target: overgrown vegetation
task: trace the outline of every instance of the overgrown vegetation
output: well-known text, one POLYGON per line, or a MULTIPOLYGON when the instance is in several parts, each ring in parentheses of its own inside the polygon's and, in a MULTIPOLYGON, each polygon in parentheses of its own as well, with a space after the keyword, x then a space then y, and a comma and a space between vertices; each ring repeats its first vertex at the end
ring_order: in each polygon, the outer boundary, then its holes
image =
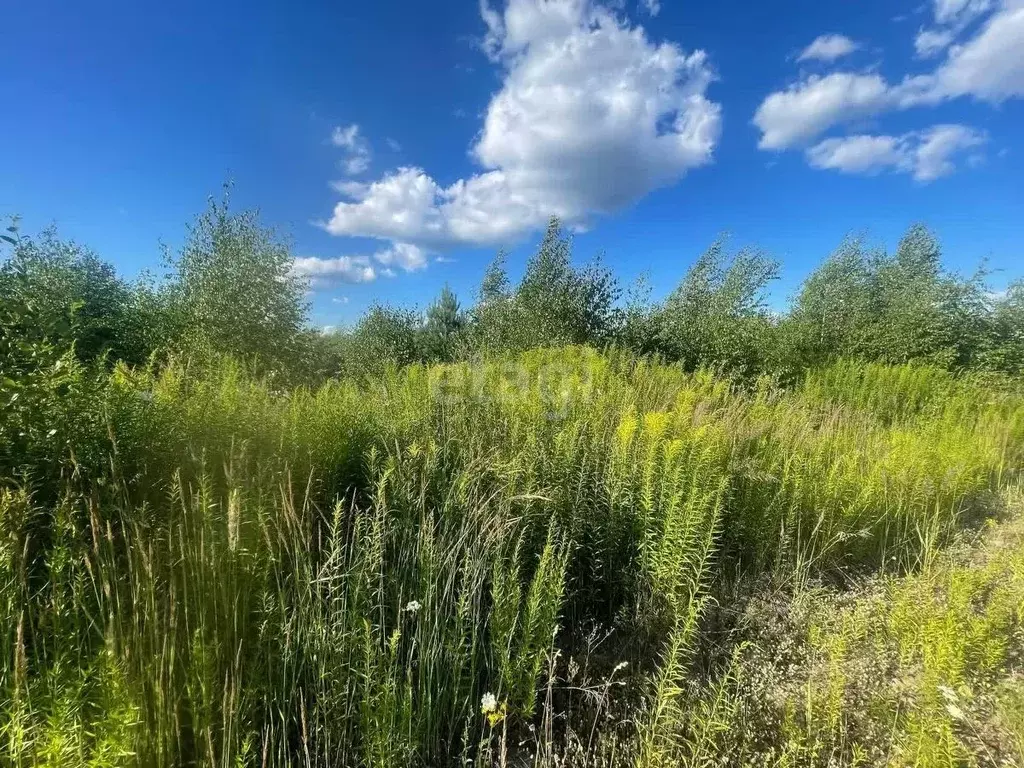
POLYGON ((305 329, 304 297, 286 248, 250 216, 215 204, 162 280, 129 285, 89 253, 52 235, 12 240, 0 287, 0 765, 286 765, 319 766, 1014 765, 1024 759, 1024 510, 1019 486, 1024 448, 1024 318, 1020 285, 996 298, 978 277, 963 280, 942 270, 934 239, 915 227, 891 257, 850 241, 811 278, 785 316, 769 313, 764 296, 777 268, 763 253, 712 247, 661 305, 636 292, 625 302, 606 268, 573 266, 569 241, 554 222, 515 288, 498 257, 468 310, 447 289, 425 313, 378 306, 348 333, 324 336, 305 329))

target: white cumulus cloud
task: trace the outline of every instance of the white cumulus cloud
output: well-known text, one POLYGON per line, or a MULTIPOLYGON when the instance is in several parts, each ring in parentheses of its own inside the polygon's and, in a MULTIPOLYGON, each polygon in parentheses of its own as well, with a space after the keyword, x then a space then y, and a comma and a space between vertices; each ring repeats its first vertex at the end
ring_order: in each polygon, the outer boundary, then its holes
POLYGON ((609 7, 586 0, 510 0, 502 12, 483 2, 480 12, 488 29, 483 49, 502 69, 502 82, 486 109, 483 125, 469 153, 482 170, 445 186, 419 167, 401 167, 366 185, 338 187, 344 197, 324 226, 334 235, 367 236, 416 246, 427 252, 452 246, 502 243, 543 226, 552 214, 580 225, 593 216, 622 209, 659 187, 677 182, 690 170, 710 162, 721 130, 721 108, 705 96, 714 75, 702 50, 687 54, 676 43, 651 41, 642 27, 629 24, 609 7))
POLYGON ((971 96, 985 101, 1000 102, 1009 98, 1024 96, 1024 2, 1007 2, 1007 7, 991 17, 974 37, 951 50, 946 60, 935 74, 936 90, 944 98, 971 96))
POLYGON ((858 135, 825 140, 807 150, 807 158, 810 165, 815 168, 836 170, 844 173, 871 175, 888 170, 910 174, 919 182, 929 182, 950 174, 955 170, 954 155, 982 144, 987 140, 985 134, 965 126, 950 124, 935 126, 925 131, 907 133, 901 136, 871 135, 858 135))
POLYGON ((915 42, 919 53, 947 49, 944 59, 929 73, 905 77, 897 82, 890 82, 876 72, 834 72, 822 75, 810 75, 782 90, 769 94, 758 107, 752 122, 761 130, 760 149, 780 150, 807 146, 835 127, 896 110, 933 106, 949 100, 965 97, 996 103, 1024 95, 1024 8, 1024 0, 1006 0, 996 9, 993 4, 967 1, 936 3, 936 19, 972 19, 992 10, 967 40, 955 45, 937 38, 923 40, 920 32, 915 42))
POLYGON ((318 288, 339 283, 361 283, 372 282, 378 275, 366 256, 341 256, 334 258, 300 257, 294 259, 292 270, 293 274, 308 281, 311 288, 318 288))
POLYGON ((298 277, 306 279, 313 290, 344 283, 366 283, 375 281, 378 276, 393 277, 397 274, 396 268, 407 272, 416 271, 426 267, 429 259, 429 253, 419 247, 408 243, 397 242, 370 255, 346 255, 333 258, 301 257, 294 260, 291 272, 298 277), (379 270, 374 263, 380 265, 379 270))
POLYGON ((813 41, 798 57, 798 61, 816 60, 830 62, 854 52, 859 46, 852 40, 844 35, 836 34, 821 35, 813 41))
POLYGON ((754 124, 763 132, 759 145, 763 149, 784 149, 803 144, 815 138, 836 124, 872 115, 888 107, 893 99, 891 88, 879 74, 861 74, 838 72, 823 76, 813 75, 783 91, 772 93, 762 102, 754 116, 754 124))

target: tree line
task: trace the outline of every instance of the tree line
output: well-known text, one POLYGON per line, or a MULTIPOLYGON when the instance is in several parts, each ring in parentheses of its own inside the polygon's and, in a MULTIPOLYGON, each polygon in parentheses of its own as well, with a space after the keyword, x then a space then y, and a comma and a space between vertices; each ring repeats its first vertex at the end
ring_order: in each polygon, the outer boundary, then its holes
POLYGON ((226 197, 212 202, 189 228, 185 244, 178 253, 165 252, 162 274, 128 281, 92 251, 58 237, 53 228, 31 237, 9 228, 6 259, 0 263, 0 358, 9 374, 45 357, 70 351, 78 361, 140 365, 172 355, 228 355, 248 360, 256 369, 289 385, 332 377, 370 375, 388 365, 461 360, 481 353, 513 352, 537 346, 614 345, 681 364, 689 370, 708 365, 743 378, 769 374, 790 377, 841 358, 892 363, 923 361, 953 370, 980 369, 1015 374, 1024 372, 1024 281, 1017 281, 1002 293, 992 292, 983 269, 965 277, 944 268, 938 241, 923 225, 912 225, 891 254, 850 236, 806 279, 784 313, 771 310, 766 297, 780 270, 777 262, 755 247, 731 252, 723 237, 701 254, 666 299, 655 302, 643 281, 626 290, 599 258, 580 266, 574 262, 571 236, 553 218, 518 283, 511 282, 502 251, 487 268, 476 296, 464 307, 448 287, 424 310, 375 303, 352 328, 326 333, 309 326, 308 285, 294 273, 290 245, 252 211, 233 212, 226 197))

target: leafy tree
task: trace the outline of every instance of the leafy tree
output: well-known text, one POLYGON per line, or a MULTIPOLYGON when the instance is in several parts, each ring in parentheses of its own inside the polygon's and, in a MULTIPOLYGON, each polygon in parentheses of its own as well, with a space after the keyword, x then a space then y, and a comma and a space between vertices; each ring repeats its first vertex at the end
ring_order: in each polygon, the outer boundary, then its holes
POLYGON ((231 213, 226 195, 220 203, 212 199, 207 210, 198 217, 180 254, 169 259, 172 275, 167 289, 175 315, 173 323, 179 328, 180 342, 188 350, 204 345, 216 351, 258 361, 264 367, 284 369, 295 363, 301 349, 300 336, 307 316, 306 283, 292 272, 293 260, 289 247, 273 231, 262 226, 256 212, 231 213))
POLYGON ((662 344, 669 356, 691 369, 703 365, 718 365, 738 373, 753 374, 763 369, 772 341, 773 321, 766 307, 766 290, 771 281, 777 278, 778 265, 759 251, 746 249, 727 259, 725 252, 725 240, 719 239, 700 257, 665 303, 659 329, 662 344))
POLYGON ((498 349, 510 346, 508 335, 515 330, 514 325, 515 306, 506 269, 507 257, 504 250, 500 250, 493 261, 487 266, 478 294, 478 302, 470 311, 470 328, 473 345, 478 348, 489 349, 498 349))
POLYGON ((502 248, 498 253, 485 272, 479 294, 479 304, 483 306, 507 298, 509 291, 509 282, 506 270, 507 255, 502 248))
POLYGON ((871 304, 873 325, 867 338, 868 354, 872 358, 898 363, 914 359, 934 359, 943 357, 943 317, 940 310, 942 269, 937 241, 925 228, 915 225, 902 238, 894 255, 879 254, 871 266, 871 304))
POLYGON ((834 357, 853 355, 867 347, 873 311, 871 266, 860 239, 847 239, 805 282, 782 326, 782 337, 787 348, 784 354, 787 365, 796 369, 823 364, 834 357))
POLYGON ((986 349, 991 345, 993 313, 988 289, 985 282, 986 272, 982 268, 966 279, 956 275, 947 275, 941 281, 938 301, 939 313, 942 318, 941 335, 937 346, 941 351, 941 359, 949 368, 964 369, 980 366, 986 349))
POLYGON ((645 276, 641 276, 627 293, 625 305, 617 312, 616 327, 614 338, 616 343, 639 354, 664 354, 662 325, 664 318, 663 308, 651 302, 652 287, 645 276))
POLYGON ((341 377, 347 374, 346 361, 351 352, 350 333, 337 329, 306 328, 298 335, 297 344, 299 349, 298 362, 290 369, 292 381, 315 386, 321 384, 326 380, 341 377))
POLYGON ((806 281, 784 325, 791 361, 796 368, 823 364, 838 357, 851 357, 895 363, 919 359, 951 368, 969 367, 985 345, 990 328, 983 272, 966 279, 944 272, 939 247, 935 237, 924 227, 916 224, 907 231, 892 256, 883 252, 867 253, 859 240, 849 240, 806 281))
POLYGON ((358 323, 352 332, 337 339, 343 359, 343 370, 350 375, 361 376, 378 372, 388 365, 406 365, 419 360, 421 351, 418 344, 419 316, 415 311, 374 304, 358 323))
POLYGON ((994 301, 990 329, 989 346, 982 355, 982 361, 986 367, 1016 375, 1024 374, 1024 280, 1018 280, 1011 284, 1005 293, 994 301))
POLYGON ((563 234, 559 221, 553 217, 537 252, 528 263, 524 276, 516 292, 516 300, 530 325, 525 329, 543 344, 600 344, 608 340, 612 327, 613 306, 620 293, 614 277, 598 260, 578 270, 571 265, 572 240, 563 234))
POLYGON ((88 361, 104 355, 132 363, 143 362, 151 351, 142 335, 133 288, 118 277, 114 268, 90 251, 73 242, 59 239, 55 229, 49 228, 38 237, 16 237, 11 255, 0 267, 0 300, 6 303, 15 302, 31 307, 37 322, 63 343, 72 344, 79 359, 88 361), (66 322, 72 312, 75 323, 66 322))
MULTIPOLYGON (((75 339, 82 335, 76 326, 75 305, 67 306, 62 314, 52 296, 31 291, 5 293, 0 304, 0 480, 27 474, 35 480, 45 476, 52 481, 62 473, 64 459, 74 458, 76 470, 84 472, 99 465, 106 432, 101 410, 94 401, 100 388, 100 377, 90 375, 74 355, 75 339), (74 441, 77 455, 70 457, 68 447, 74 441)), ((15 248, 24 247, 24 240, 13 235, 3 236, 4 243, 14 241, 15 248)))
POLYGON ((488 270, 481 288, 481 304, 476 313, 478 343, 491 348, 516 349, 567 344, 603 344, 611 340, 614 329, 614 306, 620 292, 613 275, 597 261, 580 269, 571 264, 572 240, 563 233, 559 220, 552 218, 539 248, 528 262, 523 278, 513 293, 508 294, 502 254, 488 270))

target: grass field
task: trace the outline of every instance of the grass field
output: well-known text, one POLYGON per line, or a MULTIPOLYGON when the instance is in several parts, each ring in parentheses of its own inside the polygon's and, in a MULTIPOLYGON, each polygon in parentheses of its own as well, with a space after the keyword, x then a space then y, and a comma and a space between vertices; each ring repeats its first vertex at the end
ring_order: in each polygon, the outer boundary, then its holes
POLYGON ((171 364, 157 372, 117 367, 76 416, 72 449, 0 484, 0 764, 15 766, 803 765, 994 766, 1024 762, 1024 505, 1019 484, 1024 457, 1024 398, 1013 380, 951 373, 921 365, 834 364, 785 389, 769 379, 743 384, 617 353, 570 347, 445 366, 395 368, 371 379, 280 391, 230 362, 202 370, 171 364))

